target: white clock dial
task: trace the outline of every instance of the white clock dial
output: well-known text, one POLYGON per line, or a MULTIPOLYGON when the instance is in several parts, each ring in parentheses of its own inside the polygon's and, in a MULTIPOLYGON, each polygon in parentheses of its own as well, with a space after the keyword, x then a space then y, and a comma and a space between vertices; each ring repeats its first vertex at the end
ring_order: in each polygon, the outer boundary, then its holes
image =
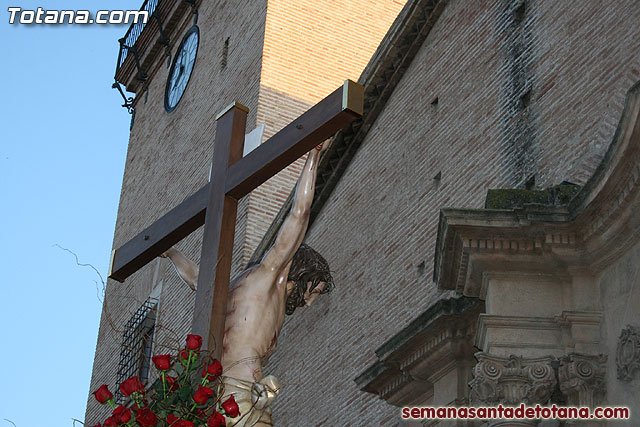
POLYGON ((178 49, 171 68, 169 74, 165 90, 165 108, 167 112, 173 111, 182 97, 185 91, 194 67, 199 41, 199 30, 197 26, 193 26, 185 35, 178 49))

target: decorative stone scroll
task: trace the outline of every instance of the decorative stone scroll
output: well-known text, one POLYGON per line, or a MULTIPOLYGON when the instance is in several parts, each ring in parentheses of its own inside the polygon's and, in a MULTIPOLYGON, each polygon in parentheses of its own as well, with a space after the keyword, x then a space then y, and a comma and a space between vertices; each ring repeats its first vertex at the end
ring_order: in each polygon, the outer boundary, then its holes
POLYGON ((622 331, 617 346, 616 357, 617 379, 628 382, 640 377, 640 328, 628 325, 622 331))
POLYGON ((605 383, 606 361, 607 359, 605 355, 585 355, 572 353, 561 358, 558 370, 559 383, 561 391, 567 396, 569 405, 583 407, 587 406, 592 408, 598 405, 603 401, 605 393, 605 383))
POLYGON ((557 385, 556 375, 552 364, 557 360, 550 356, 539 358, 527 359, 515 356, 503 357, 495 356, 485 353, 476 353, 478 364, 473 368, 474 378, 470 383, 471 390, 470 399, 472 404, 494 405, 500 403, 507 405, 517 405, 523 402, 527 404, 543 404, 549 401, 557 385))

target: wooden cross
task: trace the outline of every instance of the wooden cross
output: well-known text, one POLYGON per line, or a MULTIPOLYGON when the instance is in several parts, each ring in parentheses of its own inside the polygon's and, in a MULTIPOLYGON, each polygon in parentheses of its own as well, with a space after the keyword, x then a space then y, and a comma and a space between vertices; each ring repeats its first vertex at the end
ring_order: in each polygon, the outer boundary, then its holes
POLYGON ((162 253, 204 224, 204 230, 192 331, 203 337, 203 348, 208 349, 214 357, 220 359, 228 295, 237 206, 237 201, 310 150, 363 114, 364 87, 347 79, 343 85, 243 158, 243 146, 248 109, 237 103, 232 104, 217 116, 211 181, 136 236, 112 253, 109 277, 121 282, 162 253))

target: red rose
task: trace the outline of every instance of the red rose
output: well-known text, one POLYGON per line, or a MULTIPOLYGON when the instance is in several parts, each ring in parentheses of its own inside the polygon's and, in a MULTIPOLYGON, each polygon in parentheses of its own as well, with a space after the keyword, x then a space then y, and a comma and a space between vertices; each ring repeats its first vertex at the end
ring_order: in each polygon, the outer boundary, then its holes
POLYGON ((211 363, 206 366, 202 373, 202 376, 205 377, 209 376, 211 378, 206 378, 210 380, 215 380, 216 378, 222 374, 223 370, 221 363, 216 359, 214 359, 211 363))
POLYGON ((177 378, 172 376, 167 375, 165 378, 169 385, 169 390, 170 392, 175 391, 179 389, 179 383, 177 382, 177 378))
POLYGON ((120 405, 113 411, 113 415, 118 423, 119 424, 124 424, 130 421, 131 417, 131 410, 121 405, 120 405))
POLYGON ((147 407, 144 407, 136 411, 136 420, 139 425, 143 427, 152 427, 156 426, 158 422, 158 418, 152 411, 152 410, 147 407))
POLYGON ((188 335, 187 336, 187 349, 192 350, 199 350, 202 344, 202 337, 198 335, 194 335, 190 334, 188 335))
POLYGON ((170 369, 171 365, 171 355, 167 354, 168 355, 157 355, 152 357, 152 360, 154 364, 158 370, 166 370, 170 369))
POLYGON ((113 394, 109 391, 107 386, 108 385, 104 384, 101 386, 94 392, 93 393, 97 401, 102 404, 106 403, 109 400, 113 398, 113 394))
POLYGON ((137 376, 129 378, 120 384, 120 390, 124 396, 129 396, 135 392, 144 393, 144 386, 139 380, 137 376))
POLYGON ((193 396, 193 400, 198 404, 205 404, 209 398, 213 397, 214 393, 212 389, 199 385, 193 396))
POLYGON ((239 408, 235 400, 233 395, 231 395, 226 401, 222 403, 222 407, 224 410, 227 416, 234 418, 239 415, 239 408))
POLYGON ((117 427, 118 424, 115 416, 110 416, 112 417, 107 418, 104 423, 104 427, 117 427))
POLYGON ((184 420, 181 420, 171 414, 167 417, 167 423, 168 421, 170 427, 194 427, 194 426, 193 422, 184 420))
POLYGON ((226 426, 226 422, 224 416, 216 411, 214 411, 214 413, 207 420, 207 427, 221 427, 226 426))
MULTIPOLYGON (((182 359, 187 360, 189 357, 189 352, 186 348, 185 350, 182 350, 180 356, 182 359)), ((194 356, 197 357, 199 356, 200 352, 199 350, 195 350, 194 352, 194 356)))

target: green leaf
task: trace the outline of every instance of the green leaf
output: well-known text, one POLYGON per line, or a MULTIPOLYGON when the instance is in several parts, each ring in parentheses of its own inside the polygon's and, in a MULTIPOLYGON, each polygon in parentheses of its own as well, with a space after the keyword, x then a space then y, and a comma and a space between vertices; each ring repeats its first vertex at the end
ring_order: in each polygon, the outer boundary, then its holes
POLYGON ((154 391, 161 394, 163 389, 162 381, 161 379, 157 379, 153 384, 151 388, 154 391))
POLYGON ((187 386, 182 386, 178 391, 179 399, 184 402, 188 402, 191 395, 191 388, 187 386))
POLYGON ((180 364, 176 364, 175 366, 174 364, 174 369, 177 375, 180 376, 182 375, 184 371, 184 367, 180 364))

